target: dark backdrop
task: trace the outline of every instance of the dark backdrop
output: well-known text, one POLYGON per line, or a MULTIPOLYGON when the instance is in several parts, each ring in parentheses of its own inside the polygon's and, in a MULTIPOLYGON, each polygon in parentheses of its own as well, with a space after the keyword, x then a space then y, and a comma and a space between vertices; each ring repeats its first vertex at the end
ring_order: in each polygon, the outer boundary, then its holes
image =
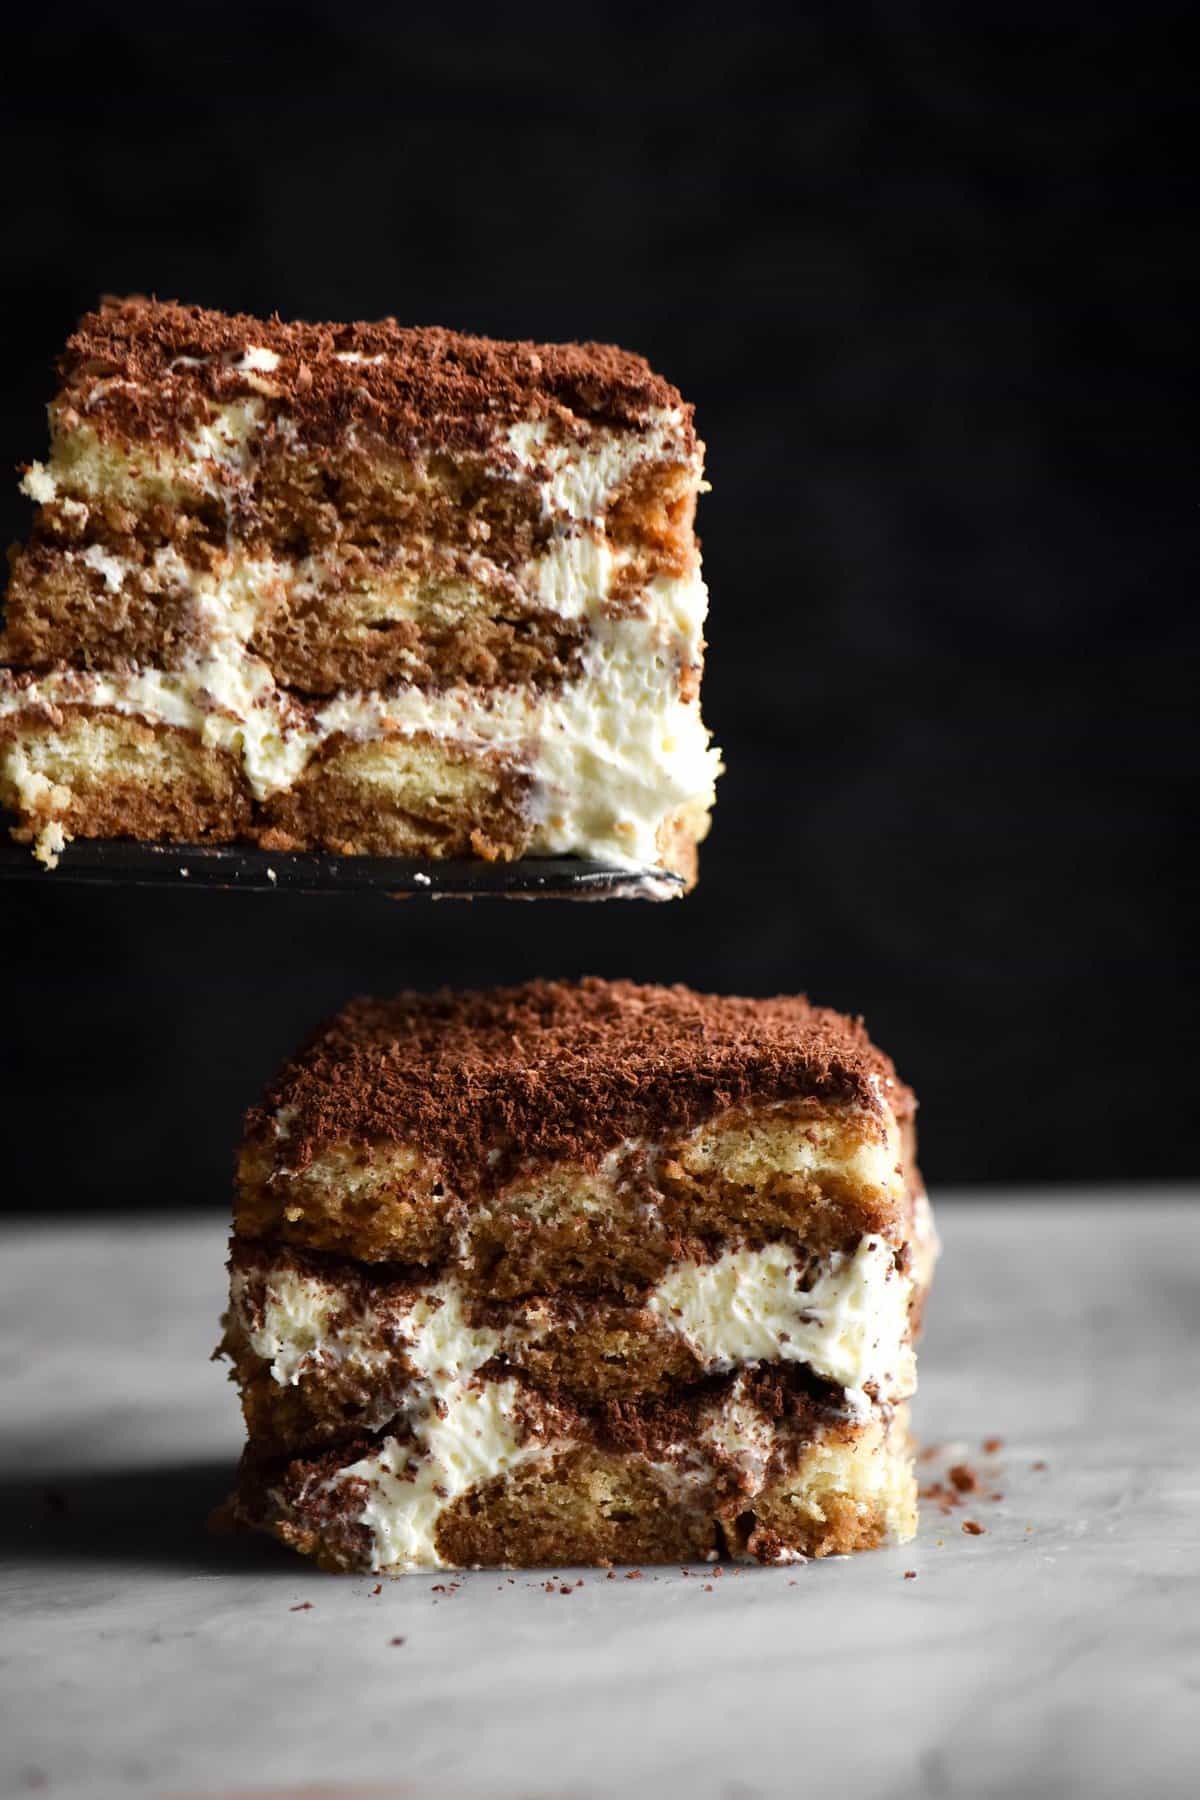
MULTIPOLYGON (((396 316, 512 336, 609 338, 643 351, 696 402, 714 489, 700 515, 713 602, 705 708, 729 761, 696 895, 676 906, 450 905, 76 890, 51 877, 3 896, 5 1201, 22 1207, 224 1203, 240 1111, 298 1035, 354 991, 597 971, 754 993, 796 988, 865 1016, 923 1097, 924 1159, 935 1184, 1184 1176, 1194 1171, 1196 965, 1186 811, 1194 779, 1196 408, 1184 406, 1197 294, 1186 282, 1189 71, 1173 12, 887 7, 810 9, 784 27, 752 7, 547 13, 497 8, 484 26, 458 8, 414 25, 410 9, 291 4, 284 9, 172 7, 168 32, 129 9, 46 10, 44 29, 5 45, 2 465, 42 453, 52 354, 99 291, 136 291, 303 317, 396 316)), ((1 526, 15 537, 28 510, 6 483, 1 526)))

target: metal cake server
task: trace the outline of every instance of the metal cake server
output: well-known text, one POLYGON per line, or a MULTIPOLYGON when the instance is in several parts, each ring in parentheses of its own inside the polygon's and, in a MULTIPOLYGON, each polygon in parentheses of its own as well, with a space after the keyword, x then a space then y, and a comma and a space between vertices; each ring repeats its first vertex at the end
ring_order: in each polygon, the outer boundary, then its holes
POLYGON ((46 870, 27 845, 0 844, 0 879, 113 885, 174 886, 314 893, 377 893, 394 898, 467 899, 481 898, 670 899, 685 892, 682 877, 654 868, 628 870, 600 862, 568 857, 496 862, 351 855, 311 852, 276 853, 249 846, 152 844, 133 841, 78 839, 67 844, 55 869, 46 870))

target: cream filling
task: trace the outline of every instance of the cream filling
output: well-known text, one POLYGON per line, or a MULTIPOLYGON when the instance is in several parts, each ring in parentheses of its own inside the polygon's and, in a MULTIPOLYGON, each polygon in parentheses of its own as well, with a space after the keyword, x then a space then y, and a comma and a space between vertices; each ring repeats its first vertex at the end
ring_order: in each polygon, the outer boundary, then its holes
MULTIPOLYGON (((191 569, 168 547, 138 574, 154 587, 186 594, 203 646, 177 670, 56 671, 22 688, 0 675, 0 716, 41 704, 86 704, 197 732, 203 744, 239 758, 253 794, 261 801, 293 785, 322 744, 339 732, 359 743, 419 733, 481 751, 499 751, 533 776, 533 853, 593 857, 633 869, 657 864, 659 828, 677 811, 699 815, 711 809, 720 760, 701 719, 698 701, 679 697, 679 671, 702 662, 707 593, 698 570, 684 578, 660 578, 643 589, 644 616, 610 619, 604 613, 615 561, 601 533, 583 532, 560 539, 524 573, 542 601, 566 618, 587 618, 591 632, 581 677, 555 693, 537 694, 521 685, 484 692, 463 688, 430 693, 416 687, 340 693, 311 714, 302 711, 248 646, 264 607, 288 582, 319 582, 324 571, 318 558, 295 566, 282 559, 231 555, 219 574, 191 569)), ((94 546, 74 553, 114 591, 121 590, 133 566, 94 546)), ((7 772, 21 802, 33 807, 35 795, 22 789, 22 769, 10 757, 7 772)), ((45 471, 34 472, 29 490, 45 497, 45 471)))
POLYGON ((649 463, 693 461, 699 477, 702 447, 689 454, 686 447, 683 414, 677 409, 659 409, 650 415, 654 423, 640 433, 597 430, 583 443, 563 438, 551 421, 522 421, 508 428, 503 447, 514 460, 520 477, 539 479, 544 514, 576 521, 588 521, 601 515, 638 469, 649 463))
POLYGON ((344 1307, 344 1298, 335 1286, 302 1275, 292 1269, 279 1269, 263 1285, 260 1305, 258 1283, 238 1269, 232 1272, 230 1286, 230 1309, 256 1356, 270 1365, 271 1378, 280 1386, 296 1385, 310 1370, 348 1363, 366 1372, 385 1368, 395 1354, 380 1331, 378 1318, 371 1316, 353 1320, 343 1319, 335 1331, 330 1323, 344 1307))
POLYGON ((774 1423, 742 1392, 740 1380, 704 1418, 699 1435, 702 1449, 737 1472, 744 1491, 748 1496, 760 1492, 765 1482, 768 1468, 777 1446, 777 1436, 774 1423))
MULTIPOLYGON (((32 464, 22 483, 22 491, 42 505, 67 496, 76 500, 109 498, 136 509, 147 501, 194 501, 197 496, 229 502, 237 492, 252 488, 267 433, 287 439, 289 455, 302 464, 308 453, 294 421, 285 413, 273 417, 266 404, 276 393, 268 377, 275 365, 271 352, 251 346, 236 365, 258 393, 221 405, 212 405, 178 450, 161 445, 108 442, 86 419, 87 412, 102 413, 106 394, 125 384, 115 377, 97 382, 67 428, 56 421, 50 462, 32 464)), ((563 436, 559 426, 542 420, 519 422, 497 433, 497 454, 488 472, 499 481, 537 481, 543 513, 565 522, 584 522, 600 516, 637 470, 650 462, 694 460, 699 474, 699 449, 689 450, 684 419, 679 409, 661 408, 650 411, 640 432, 581 426, 581 437, 563 436)), ((376 453, 351 427, 346 449, 376 453)), ((349 364, 356 359, 349 352, 340 359, 349 364)))
MULTIPOLYGON (((331 1330, 331 1320, 345 1311, 343 1297, 331 1283, 283 1266, 264 1280, 236 1273, 230 1290, 233 1316, 279 1386, 295 1385, 308 1373, 350 1360, 369 1372, 401 1352, 416 1369, 403 1415, 412 1439, 389 1437, 380 1450, 335 1474, 329 1486, 360 1478, 369 1485, 360 1520, 372 1533, 373 1567, 430 1568, 445 1567, 435 1546, 439 1519, 460 1495, 534 1458, 556 1456, 568 1445, 529 1434, 518 1415, 519 1387, 515 1381, 478 1382, 476 1374, 491 1358, 564 1328, 536 1305, 523 1309, 502 1329, 472 1326, 465 1317, 463 1289, 450 1277, 425 1289, 408 1309, 382 1319, 370 1309, 331 1330)), ((723 1372, 765 1361, 802 1361, 845 1388, 848 1413, 863 1422, 876 1415, 868 1384, 885 1400, 900 1400, 915 1389, 915 1365, 908 1333, 907 1309, 911 1286, 896 1270, 893 1250, 881 1239, 867 1236, 852 1255, 831 1254, 804 1288, 805 1264, 788 1245, 732 1251, 712 1264, 679 1263, 658 1285, 647 1304, 665 1329, 682 1335, 709 1371, 723 1372)), ((738 1469, 749 1493, 761 1489, 775 1445, 774 1426, 735 1388, 704 1423, 699 1447, 738 1469)))
MULTIPOLYGON (((711 1264, 684 1262, 673 1265, 645 1302, 662 1329, 682 1337, 708 1373, 722 1373, 761 1362, 801 1362, 845 1390, 848 1410, 859 1415, 872 1410, 871 1388, 881 1401, 896 1402, 915 1392, 916 1372, 907 1319, 913 1284, 896 1269, 894 1249, 882 1238, 867 1235, 852 1254, 832 1252, 816 1265, 785 1243, 729 1251, 711 1264)), ((344 1295, 336 1284, 284 1265, 262 1279, 235 1274, 231 1287, 232 1310, 256 1355, 269 1365, 273 1380, 284 1387, 331 1364, 354 1362, 369 1370, 389 1361, 388 1337, 398 1328, 406 1346, 412 1333, 424 1329, 425 1309, 439 1309, 439 1340, 455 1369, 476 1368, 495 1354, 539 1342, 563 1328, 553 1313, 532 1304, 516 1310, 504 1330, 481 1332, 464 1324, 464 1291, 454 1277, 428 1287, 408 1312, 380 1314, 368 1306, 332 1330, 329 1322, 346 1311, 344 1295)))
MULTIPOLYGON (((371 1569, 405 1572, 454 1568, 437 1550, 437 1532, 445 1511, 464 1494, 529 1462, 549 1464, 574 1446, 571 1439, 522 1438, 515 1382, 503 1381, 438 1393, 438 1403, 417 1424, 423 1460, 397 1439, 388 1439, 380 1450, 339 1471, 326 1485, 330 1491, 351 1480, 366 1484, 367 1496, 356 1521, 371 1532, 371 1569)), ((867 1420, 850 1440, 817 1435, 785 1477, 787 1498, 796 1511, 818 1525, 826 1523, 829 1496, 852 1500, 863 1513, 882 1514, 887 1542, 909 1542, 915 1533, 915 1495, 910 1460, 891 1445, 879 1416, 867 1420)), ((780 1444, 776 1425, 736 1388, 704 1418, 697 1443, 675 1445, 676 1459, 652 1462, 647 1467, 675 1504, 700 1503, 719 1469, 734 1468, 747 1507, 768 1487, 772 1460, 780 1444)), ((801 1553, 781 1547, 774 1559, 782 1564, 802 1560, 801 1553)), ((276 1501, 286 1513, 286 1501, 278 1494, 276 1501)))
MULTIPOLYGON (((101 577, 107 592, 158 601, 182 599, 196 629, 210 637, 247 639, 283 600, 311 601, 332 592, 353 608, 349 622, 390 622, 425 617, 462 618, 506 612, 511 594, 571 623, 603 619, 616 580, 630 560, 631 552, 613 549, 598 522, 590 524, 552 538, 545 548, 507 575, 481 551, 463 552, 450 561, 428 540, 414 539, 410 548, 426 555, 426 573, 416 575, 404 564, 361 562, 336 549, 297 559, 277 554, 249 555, 235 539, 204 568, 187 564, 170 545, 143 561, 113 553, 96 544, 57 550, 57 559, 68 571, 75 562, 101 577)), ((708 600, 701 584, 692 584, 687 601, 689 630, 702 626, 708 600), (700 598, 699 617, 691 617, 697 590, 700 598)), ((87 529, 88 506, 69 500, 80 533, 87 529)))
MULTIPOLYGON (((643 590, 644 617, 610 620, 603 610, 618 564, 596 521, 639 466, 688 456, 684 416, 676 409, 656 409, 641 432, 589 429, 583 438, 560 441, 545 421, 520 423, 499 434, 494 474, 503 480, 537 481, 543 512, 564 525, 547 550, 520 573, 526 589, 565 619, 587 619, 592 631, 582 676, 557 694, 535 695, 525 688, 341 693, 311 715, 300 710, 248 646, 264 604, 286 583, 321 582, 323 565, 237 555, 233 536, 225 568, 216 574, 191 570, 168 548, 139 576, 155 587, 188 595, 204 646, 178 671, 57 672, 21 689, 0 677, 0 716, 39 704, 86 704, 197 732, 204 744, 239 758, 253 794, 261 802, 293 785, 322 744, 339 732, 360 743, 420 733, 474 750, 500 752, 533 776, 531 853, 591 857, 634 870, 659 863, 659 829, 676 813, 697 824, 712 806, 720 759, 701 720, 698 701, 679 698, 680 671, 701 664, 707 594, 698 570, 684 579, 658 579, 643 590)), ((289 417, 270 419, 264 398, 253 396, 211 409, 181 450, 109 444, 82 418, 56 433, 53 460, 30 469, 23 490, 43 505, 59 500, 86 524, 86 500, 103 496, 134 504, 200 493, 229 503, 254 480, 264 431, 290 436, 289 453, 302 461, 306 452, 289 417)), ((44 785, 11 752, 3 772, 28 810, 45 813, 44 785)), ((74 552, 116 593, 132 573, 131 566, 97 546, 74 552)), ((268 393, 274 354, 251 344, 231 362, 268 393)), ((82 410, 101 410, 113 379, 96 382, 82 410)), ((691 452, 699 478, 700 451, 691 452)))
POLYGON ((894 1247, 881 1237, 867 1235, 851 1255, 834 1251, 820 1266, 814 1279, 806 1281, 807 1264, 791 1247, 777 1242, 758 1249, 730 1250, 713 1263, 686 1262, 676 1265, 657 1287, 648 1305, 669 1328, 681 1334, 707 1369, 716 1372, 762 1361, 801 1362, 843 1387, 850 1410, 861 1417, 872 1409, 868 1386, 887 1401, 908 1397, 915 1389, 915 1362, 907 1328, 912 1283, 896 1269, 894 1247))
POLYGON ((459 1387, 421 1417, 417 1429, 418 1455, 395 1438, 389 1438, 381 1450, 338 1473, 331 1485, 358 1478, 367 1482, 370 1490, 358 1521, 372 1531, 372 1569, 418 1570, 450 1567, 437 1550, 436 1534, 442 1516, 463 1494, 534 1459, 550 1456, 566 1445, 550 1447, 537 1438, 526 1440, 516 1414, 517 1384, 507 1381, 484 1383, 473 1388, 459 1387))
POLYGON ((338 732, 361 742, 420 733, 480 750, 504 752, 533 775, 534 852, 594 856, 633 868, 658 862, 657 834, 664 820, 681 808, 710 809, 720 762, 695 704, 679 699, 678 661, 699 653, 695 635, 679 628, 701 609, 702 582, 658 582, 659 617, 598 623, 580 680, 544 696, 516 686, 484 694, 459 688, 432 694, 410 686, 391 693, 361 692, 336 696, 308 718, 275 683, 266 665, 243 650, 219 643, 181 671, 54 672, 25 687, 0 687, 0 716, 40 704, 87 704, 195 731, 203 744, 239 757, 253 793, 262 801, 294 784, 320 746, 338 732))
POLYGON ((679 696, 679 662, 698 653, 695 636, 679 627, 702 612, 703 585, 698 579, 652 584, 657 616, 597 623, 580 678, 557 692, 538 694, 522 687, 430 693, 416 688, 341 694, 307 717, 276 685, 266 665, 246 652, 243 643, 214 642, 212 649, 181 671, 53 672, 27 686, 0 681, 0 717, 40 705, 85 704, 194 731, 202 743, 238 757, 254 795, 262 801, 294 784, 321 745, 338 733, 360 743, 423 734, 473 750, 503 752, 532 775, 533 853, 595 857, 630 869, 658 864, 658 830, 675 811, 710 809, 720 761, 695 703, 679 696))
MULTIPOLYGON (((404 1415, 412 1439, 389 1438, 379 1451, 337 1472, 327 1485, 333 1489, 350 1480, 366 1481, 369 1490, 359 1521, 372 1531, 372 1567, 405 1570, 446 1568, 435 1541, 441 1516, 463 1494, 529 1460, 563 1448, 528 1435, 518 1415, 519 1390, 515 1381, 477 1382, 471 1378, 501 1348, 502 1334, 469 1325, 463 1317, 461 1289, 449 1280, 428 1289, 404 1317, 404 1352, 416 1371, 404 1415)), ((288 1356, 278 1332, 295 1318, 307 1332, 316 1329, 325 1302, 305 1294, 306 1278, 296 1276, 268 1301, 257 1336, 265 1347, 276 1341, 288 1356)), ((275 1379, 297 1379, 300 1365, 276 1358, 275 1379)))

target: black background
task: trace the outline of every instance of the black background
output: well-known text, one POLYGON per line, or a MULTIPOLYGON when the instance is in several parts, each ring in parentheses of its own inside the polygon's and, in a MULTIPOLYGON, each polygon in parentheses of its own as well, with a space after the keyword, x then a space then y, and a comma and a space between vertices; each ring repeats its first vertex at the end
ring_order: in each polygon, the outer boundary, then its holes
MULTIPOLYGON (((643 351, 696 402, 714 490, 700 512, 712 607, 705 711, 729 761, 696 895, 676 906, 438 905, 73 889, 51 876, 3 895, 4 1203, 33 1208, 224 1204, 240 1111, 297 1037, 352 992, 597 971, 757 994, 795 988, 865 1016, 923 1098, 923 1160, 934 1185, 1178 1177, 1195 1172, 1195 887, 1187 861, 1195 771, 1197 410, 1189 398, 1197 291, 1188 274, 1191 73, 1178 9, 817 8, 780 16, 750 7, 464 12, 299 4, 284 8, 46 9, 44 28, 5 42, 2 465, 43 453, 51 360, 75 318, 101 291, 134 291, 301 317, 397 317, 503 335, 614 340, 643 351)), ((29 508, 6 483, 0 513, 6 540, 25 529, 29 508)))

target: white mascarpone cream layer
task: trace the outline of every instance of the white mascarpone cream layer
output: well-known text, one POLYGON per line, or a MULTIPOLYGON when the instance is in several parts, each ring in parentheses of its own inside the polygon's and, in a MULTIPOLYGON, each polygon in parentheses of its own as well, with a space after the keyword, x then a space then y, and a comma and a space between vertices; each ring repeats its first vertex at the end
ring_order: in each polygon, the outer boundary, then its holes
MULTIPOLYGON (((96 383, 86 410, 71 410, 69 426, 55 419, 52 459, 30 465, 21 489, 38 504, 105 497, 135 509, 148 502, 214 500, 230 506, 253 489, 267 436, 282 440, 287 456, 302 465, 309 453, 295 421, 287 415, 271 416, 269 372, 261 362, 250 365, 263 394, 209 407, 206 418, 177 446, 109 441, 88 422, 86 411, 102 413, 106 394, 123 383, 115 379, 96 383)), ((568 524, 598 518, 638 471, 649 464, 692 463, 699 475, 703 447, 689 442, 686 420, 678 408, 649 410, 639 431, 580 425, 578 438, 565 435, 559 421, 521 421, 498 432, 487 472, 498 481, 536 481, 542 515, 568 524)), ((361 441, 352 427, 346 436, 346 453, 377 454, 373 442, 361 441)), ((268 358, 270 351, 250 352, 268 358)))
POLYGON ((466 748, 504 752, 533 777, 534 853, 597 856, 631 868, 658 862, 657 834, 665 819, 682 808, 709 809, 721 763, 694 701, 684 701, 679 692, 679 668, 699 660, 706 595, 699 576, 651 584, 654 617, 597 621, 579 678, 555 692, 539 694, 523 687, 429 692, 414 687, 340 694, 311 713, 304 713, 232 633, 181 671, 53 672, 26 686, 0 674, 0 717, 38 705, 85 704, 195 731, 203 743, 239 757, 254 795, 262 801, 294 784, 320 746, 337 733, 359 742, 425 734, 466 748))
MULTIPOLYGON (((619 564, 603 535, 603 512, 640 466, 691 460, 699 479, 701 450, 688 444, 685 418, 677 409, 657 409, 638 432, 589 429, 577 440, 563 439, 544 422, 519 423, 498 434, 492 473, 500 480, 536 481, 542 511, 557 524, 548 547, 519 574, 526 589, 546 608, 592 627, 581 677, 554 694, 538 695, 525 688, 343 692, 313 713, 302 713, 248 646, 265 601, 290 582, 320 581, 323 570, 240 553, 234 528, 233 504, 253 483, 264 431, 291 433, 288 454, 305 455, 291 420, 270 418, 265 399, 250 397, 212 411, 180 449, 115 446, 76 412, 71 429, 57 431, 52 462, 33 466, 22 485, 42 505, 62 501, 85 526, 87 501, 103 494, 132 505, 200 492, 230 506, 230 551, 220 571, 194 571, 168 548, 137 578, 187 596, 202 647, 179 670, 50 674, 28 687, 16 687, 0 673, 0 716, 35 704, 85 704, 196 731, 205 744, 239 757, 255 798, 265 800, 296 782, 319 747, 338 732, 360 742, 419 732, 466 747, 502 751, 533 776, 533 854, 593 856, 632 869, 657 864, 659 828, 675 813, 701 814, 711 808, 720 759, 701 720, 698 700, 680 698, 680 671, 701 664, 707 593, 698 569, 684 579, 659 578, 642 589, 645 617, 609 620, 604 609, 619 564)), ((116 593, 133 573, 132 566, 98 546, 69 551, 116 593)), ((250 345, 241 360, 268 395, 272 353, 250 345)), ((102 410, 108 383, 101 380, 88 403, 102 410)), ((23 769, 15 762, 8 772, 22 796, 23 769)))
MULTIPOLYGON (((350 1479, 365 1479, 369 1492, 359 1519, 373 1534, 373 1567, 405 1569, 445 1567, 435 1545, 439 1518, 462 1494, 534 1458, 553 1454, 565 1446, 526 1433, 517 1416, 518 1386, 513 1380, 474 1382, 471 1377, 502 1347, 502 1334, 466 1323, 457 1284, 446 1281, 430 1288, 404 1317, 402 1349, 416 1371, 405 1416, 412 1440, 389 1437, 378 1451, 339 1471, 329 1484, 332 1488, 350 1479)), ((295 1382, 309 1363, 308 1352, 296 1357, 288 1350, 294 1331, 319 1342, 321 1312, 337 1298, 311 1291, 320 1286, 294 1274, 276 1284, 252 1343, 260 1355, 272 1355, 275 1379, 295 1382)))
MULTIPOLYGON (((387 1337, 369 1309, 350 1318, 337 1287, 285 1265, 269 1273, 262 1294, 256 1281, 235 1272, 230 1305, 252 1348, 281 1386, 293 1385, 310 1372, 348 1361, 368 1371, 403 1353, 417 1370, 405 1415, 413 1440, 389 1438, 381 1449, 335 1475, 334 1483, 361 1476, 371 1488, 361 1519, 372 1529, 376 1567, 439 1567, 435 1541, 440 1513, 465 1491, 536 1457, 551 1457, 567 1446, 524 1431, 517 1418, 518 1386, 513 1380, 476 1382, 474 1375, 491 1357, 565 1327, 529 1307, 502 1330, 468 1325, 458 1282, 448 1278, 424 1290, 408 1312, 389 1316, 387 1337)), ((681 1334, 707 1370, 723 1373, 761 1362, 797 1361, 843 1386, 850 1417, 870 1419, 874 1400, 899 1401, 915 1389, 915 1367, 907 1321, 912 1282, 897 1270, 893 1246, 868 1235, 853 1253, 831 1253, 816 1268, 783 1243, 730 1251, 713 1263, 678 1263, 660 1282, 647 1303, 664 1329, 681 1334)), ((705 1428, 715 1451, 736 1461, 754 1463, 758 1445, 761 1481, 773 1442, 770 1426, 734 1393, 705 1428)))
MULTIPOLYGON (((603 617, 617 586, 624 587, 634 552, 610 544, 600 520, 586 520, 552 536, 544 547, 510 572, 498 566, 483 549, 458 551, 451 560, 431 542, 414 539, 409 547, 413 560, 366 559, 333 546, 297 558, 280 550, 248 549, 233 536, 202 565, 188 563, 171 544, 136 559, 97 543, 61 546, 54 552, 60 571, 98 577, 104 593, 133 602, 148 597, 160 604, 168 600, 180 607, 196 640, 219 642, 223 635, 244 645, 263 623, 271 624, 280 605, 315 604, 325 595, 335 594, 361 623, 387 623, 419 616, 420 606, 439 607, 447 618, 458 611, 465 618, 530 603, 572 625, 603 617)), ((63 503, 84 530, 90 513, 87 504, 68 500, 63 503)), ((656 590, 640 588, 646 604, 653 605, 656 590)))
POLYGON ((872 1404, 868 1388, 887 1401, 907 1397, 915 1390, 915 1362, 909 1338, 908 1313, 912 1282, 897 1271, 894 1247, 879 1236, 865 1236, 853 1254, 831 1253, 811 1280, 789 1246, 776 1242, 763 1248, 730 1251, 712 1263, 681 1263, 671 1270, 655 1290, 649 1306, 669 1328, 682 1335, 705 1368, 714 1372, 762 1361, 800 1362, 843 1387, 850 1410, 863 1414, 872 1404))
MULTIPOLYGON (((869 1410, 872 1393, 885 1402, 907 1398, 915 1390, 915 1363, 909 1338, 911 1279, 896 1268, 895 1248, 880 1236, 867 1235, 852 1253, 832 1252, 815 1263, 784 1243, 730 1250, 711 1263, 684 1262, 673 1265, 644 1303, 661 1329, 682 1336, 707 1373, 720 1373, 764 1361, 801 1362, 844 1389, 850 1411, 869 1410)), ((474 1370, 493 1355, 571 1327, 533 1302, 514 1306, 512 1320, 500 1331, 466 1326, 463 1289, 453 1276, 423 1288, 408 1311, 389 1306, 385 1317, 369 1308, 350 1308, 338 1283, 283 1264, 262 1277, 235 1272, 230 1295, 234 1314, 256 1355, 269 1364, 273 1379, 284 1387, 328 1366, 350 1362, 368 1371, 384 1366, 426 1330, 427 1320, 437 1314, 437 1339, 455 1368, 474 1370)))

